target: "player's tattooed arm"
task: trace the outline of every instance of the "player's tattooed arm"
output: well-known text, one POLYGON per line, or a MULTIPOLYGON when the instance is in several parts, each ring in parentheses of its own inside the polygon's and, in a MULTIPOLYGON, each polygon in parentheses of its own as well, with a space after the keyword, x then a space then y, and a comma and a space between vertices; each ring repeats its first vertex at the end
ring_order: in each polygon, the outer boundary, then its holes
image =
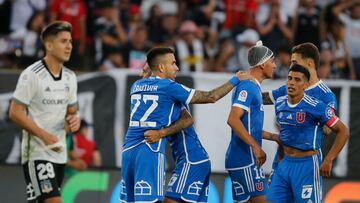
POLYGON ((254 78, 249 74, 249 71, 238 71, 234 77, 224 84, 210 91, 202 91, 196 90, 190 102, 190 103, 194 103, 198 104, 203 103, 214 103, 225 96, 227 94, 237 85, 241 82, 240 81, 252 79, 254 78))
POLYGON ((229 82, 228 82, 210 91, 202 91, 196 90, 190 102, 190 103, 194 103, 198 104, 203 103, 214 103, 223 97, 227 94, 233 89, 233 85, 229 82))
POLYGON ((270 97, 270 96, 269 92, 262 92, 263 104, 267 105, 271 105, 274 104, 270 97))
POLYGON ((192 117, 187 110, 183 109, 181 113, 181 115, 179 119, 168 127, 157 130, 147 130, 144 134, 145 139, 149 144, 157 142, 162 138, 169 135, 173 135, 173 134, 177 133, 193 124, 193 119, 192 117))

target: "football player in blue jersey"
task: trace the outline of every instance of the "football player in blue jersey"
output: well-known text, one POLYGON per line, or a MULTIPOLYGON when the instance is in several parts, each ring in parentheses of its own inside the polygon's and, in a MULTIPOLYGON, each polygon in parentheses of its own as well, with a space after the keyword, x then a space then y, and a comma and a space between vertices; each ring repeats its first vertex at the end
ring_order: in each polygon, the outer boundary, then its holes
POLYGON ((300 65, 296 64, 290 68, 286 85, 287 95, 277 98, 275 105, 275 110, 277 121, 280 126, 280 140, 284 147, 284 157, 275 171, 269 191, 267 195, 267 200, 275 203, 290 202, 302 202, 306 203, 311 202, 322 202, 322 176, 329 177, 331 172, 332 163, 345 144, 349 136, 348 129, 336 115, 332 107, 313 97, 308 96, 305 92, 309 85, 310 75, 308 69, 300 65), (320 139, 316 129, 324 125, 328 126, 336 135, 333 145, 321 164, 318 154, 320 139))
POLYGON ((275 67, 273 52, 265 46, 259 41, 255 46, 249 49, 248 54, 248 61, 251 66, 250 71, 250 75, 255 79, 242 81, 233 91, 232 100, 232 107, 228 119, 228 123, 232 130, 231 140, 226 155, 225 166, 229 173, 232 183, 232 189, 234 202, 265 202, 265 196, 267 189, 264 172, 261 166, 266 160, 266 153, 261 149, 262 143, 262 133, 264 117, 264 111, 260 83, 265 79, 272 78, 275 67))
MULTIPOLYGON (((187 202, 207 202, 209 181, 211 170, 210 161, 207 152, 201 144, 197 134, 193 125, 193 120, 188 108, 190 107, 181 105, 178 102, 176 110, 181 110, 181 114, 180 119, 177 112, 174 113, 174 119, 179 119, 169 126, 158 130, 149 130, 144 133, 146 141, 151 144, 157 142, 166 135, 172 150, 172 154, 176 164, 171 178, 167 186, 164 202, 166 203, 187 202)), ((148 77, 151 75, 151 71, 146 65, 143 69, 142 77, 148 77)))
POLYGON ((213 103, 220 99, 233 89, 233 87, 240 83, 241 74, 239 73, 224 84, 210 91, 200 91, 189 88, 175 82, 176 75, 178 71, 174 55, 174 51, 170 48, 158 47, 150 50, 147 55, 147 62, 152 72, 150 77, 141 79, 135 82, 131 88, 131 106, 129 126, 125 139, 122 156, 122 188, 120 197, 123 202, 154 202, 163 201, 164 196, 163 191, 165 162, 164 158, 165 150, 165 140, 161 139, 158 142, 152 143, 145 142, 144 133, 148 130, 158 130, 170 125, 175 121, 176 115, 180 112, 181 105, 186 105, 192 103, 213 103))
MULTIPOLYGON (((303 43, 296 46, 292 48, 291 63, 290 67, 295 64, 299 64, 308 69, 310 73, 309 87, 305 90, 306 94, 320 100, 331 107, 336 111, 337 109, 337 103, 336 98, 334 94, 331 90, 323 81, 318 78, 317 74, 317 70, 319 66, 320 56, 319 52, 317 48, 314 44, 310 43, 303 43)), ((273 104, 277 98, 286 95, 286 85, 281 86, 281 87, 270 92, 265 92, 261 95, 263 95, 264 104, 273 104)), ((283 153, 278 153, 284 151, 280 147, 274 158, 271 174, 273 174, 278 164, 282 157, 283 153)), ((323 128, 322 126, 317 129, 319 136, 322 141, 323 137, 323 131, 325 135, 330 134, 329 128, 325 126, 323 128)), ((322 154, 320 149, 319 152, 320 159, 322 159, 322 154)), ((269 183, 271 183, 271 176, 270 174, 269 183)))

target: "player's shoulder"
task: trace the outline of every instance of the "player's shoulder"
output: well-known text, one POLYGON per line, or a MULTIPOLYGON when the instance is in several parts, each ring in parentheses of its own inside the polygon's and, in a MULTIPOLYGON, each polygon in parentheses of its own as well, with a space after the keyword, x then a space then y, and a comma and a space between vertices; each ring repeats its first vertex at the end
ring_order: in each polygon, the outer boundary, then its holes
POLYGON ((317 92, 323 95, 334 95, 334 94, 330 88, 324 83, 325 82, 321 80, 317 82, 313 88, 315 88, 319 91, 317 92))
POLYGON ((255 81, 251 80, 243 80, 245 81, 241 81, 239 85, 236 87, 239 89, 249 89, 256 88, 258 85, 255 81))
POLYGON ((46 70, 46 68, 43 62, 41 61, 43 60, 39 60, 30 65, 28 67, 24 69, 23 73, 35 75, 39 75, 43 70, 46 70))
POLYGON ((305 94, 303 100, 305 104, 308 104, 306 105, 316 108, 314 107, 325 106, 325 103, 318 99, 312 96, 305 94))
POLYGON ((76 77, 76 76, 75 72, 65 66, 63 66, 63 70, 64 74, 70 75, 71 76, 76 77))

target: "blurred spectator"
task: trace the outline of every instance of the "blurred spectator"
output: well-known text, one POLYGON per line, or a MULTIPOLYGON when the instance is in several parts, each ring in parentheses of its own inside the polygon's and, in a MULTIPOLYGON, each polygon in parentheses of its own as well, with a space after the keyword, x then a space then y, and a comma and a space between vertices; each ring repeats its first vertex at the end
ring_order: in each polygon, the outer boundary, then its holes
POLYGON ((248 70, 250 66, 248 62, 248 49, 252 46, 254 46, 259 39, 259 34, 255 30, 251 29, 246 29, 243 33, 238 34, 235 41, 229 38, 225 40, 220 49, 221 51, 216 63, 216 70, 218 71, 235 72, 239 70, 248 70))
POLYGON ((226 19, 224 25, 225 29, 236 29, 240 26, 240 30, 247 28, 256 28, 256 24, 255 15, 256 14, 258 5, 257 4, 257 0, 223 0, 223 1, 225 5, 226 19))
POLYGON ((128 9, 127 14, 127 20, 126 25, 127 33, 129 37, 132 37, 135 31, 138 27, 143 25, 144 23, 140 8, 140 6, 136 4, 131 4, 128 9))
POLYGON ((165 14, 164 16, 163 14, 161 21, 161 25, 158 27, 154 27, 153 32, 149 34, 150 40, 151 41, 156 45, 170 46, 174 46, 175 43, 177 38, 177 34, 178 26, 179 24, 178 19, 175 15, 169 14, 165 14))
POLYGON ((60 20, 69 22, 72 26, 72 32, 73 48, 70 60, 68 63, 69 66, 76 68, 84 68, 84 61, 83 57, 85 52, 86 46, 86 17, 87 13, 85 3, 81 0, 52 0, 50 7, 50 23, 56 20, 60 20))
POLYGON ((84 160, 80 159, 79 155, 77 153, 74 149, 74 143, 73 138, 74 134, 72 133, 68 133, 66 136, 67 147, 68 155, 68 159, 65 168, 65 177, 69 177, 74 175, 80 171, 83 171, 87 169, 88 167, 88 166, 84 160))
POLYGON ((38 60, 43 57, 44 54, 42 49, 42 45, 40 37, 40 33, 45 25, 45 13, 42 11, 35 11, 30 18, 28 24, 27 22, 26 28, 21 28, 14 32, 10 34, 10 38, 21 41, 21 55, 18 66, 21 68, 24 68, 32 64, 33 62, 38 60))
POLYGON ((182 19, 186 19, 190 20, 194 22, 199 26, 205 26, 209 27, 216 4, 216 0, 182 0, 184 1, 179 1, 180 6, 180 13, 184 14, 184 16, 182 16, 182 19))
POLYGON ((131 35, 129 40, 124 46, 122 49, 122 54, 123 52, 124 59, 126 66, 132 69, 137 69, 141 70, 144 65, 145 65, 146 61, 146 54, 147 52, 151 47, 148 41, 147 36, 147 31, 145 26, 140 26, 136 28, 135 29, 133 35, 131 35))
POLYGON ((94 166, 98 167, 102 165, 102 161, 100 153, 97 149, 95 141, 91 140, 88 136, 88 130, 89 125, 85 120, 81 120, 80 128, 78 132, 74 134, 73 138, 74 144, 74 150, 81 160, 83 160, 87 165, 88 166, 94 166))
POLYGON ((349 0, 334 7, 333 10, 334 14, 339 17, 339 18, 345 25, 345 41, 347 46, 355 68, 356 73, 356 77, 359 81, 360 79, 360 24, 360 1, 358 0, 349 0), (342 12, 346 10, 344 9, 350 9, 350 15, 344 12, 342 12))
POLYGON ((47 7, 47 1, 45 0, 12 0, 11 16, 10 27, 11 31, 16 31, 16 30, 21 28, 25 28, 27 23, 34 12, 39 11, 44 11, 47 7))
POLYGON ((0 36, 2 35, 9 34, 10 32, 10 26, 11 10, 12 2, 7 0, 0 0, 0 11, 1 15, 0 20, 0 36))
POLYGON ((325 40, 326 40, 327 34, 327 32, 330 32, 330 27, 333 22, 337 19, 337 16, 334 15, 333 10, 334 7, 348 0, 334 0, 334 1, 330 3, 323 8, 321 13, 320 24, 320 36, 321 42, 325 40))
POLYGON ((356 75, 354 67, 346 45, 344 39, 345 32, 344 28, 344 24, 339 20, 335 20, 331 25, 330 32, 327 37, 326 41, 322 43, 322 51, 330 50, 332 56, 331 61, 331 78, 340 79, 349 79, 356 80, 356 75))
POLYGON ((263 42, 267 46, 276 54, 278 53, 279 49, 282 45, 287 45, 291 43, 293 34, 291 28, 291 18, 285 13, 280 9, 280 0, 271 0, 270 3, 264 3, 259 7, 259 11, 257 17, 258 30, 260 35, 263 42))
POLYGON ((126 67, 124 60, 124 58, 121 52, 121 50, 114 48, 110 50, 109 50, 105 59, 101 66, 99 67, 99 71, 108 71, 126 67))
POLYGON ((180 71, 184 73, 196 71, 196 72, 200 72, 207 71, 207 56, 205 48, 203 42, 197 38, 198 27, 196 25, 193 21, 187 20, 181 24, 179 31, 180 36, 177 40, 175 44, 175 50, 176 48, 175 56, 177 60, 180 71))
POLYGON ((296 16, 295 17, 293 24, 293 31, 292 31, 294 35, 294 45, 300 44, 301 43, 310 42, 312 43, 320 49, 320 30, 319 26, 320 22, 320 10, 316 5, 316 0, 302 0, 296 16))
POLYGON ((293 18, 296 13, 296 11, 298 8, 299 4, 299 0, 280 0, 280 6, 281 12, 286 14, 288 17, 293 18))
POLYGON ((290 65, 291 61, 291 49, 289 45, 284 45, 279 48, 279 49, 275 59, 276 67, 275 71, 274 72, 274 78, 277 79, 285 79, 287 78, 290 65))
POLYGON ((320 64, 318 68, 317 72, 319 79, 330 79, 338 76, 334 76, 331 74, 332 66, 332 54, 330 49, 322 49, 322 50, 320 53, 320 64))
POLYGON ((105 2, 107 3, 102 4, 103 9, 102 10, 102 16, 97 19, 95 23, 96 31, 96 46, 95 44, 96 50, 96 63, 101 64, 110 49, 119 48, 125 44, 127 40, 127 36, 122 24, 119 19, 119 16, 117 8, 113 3, 109 3, 105 2))

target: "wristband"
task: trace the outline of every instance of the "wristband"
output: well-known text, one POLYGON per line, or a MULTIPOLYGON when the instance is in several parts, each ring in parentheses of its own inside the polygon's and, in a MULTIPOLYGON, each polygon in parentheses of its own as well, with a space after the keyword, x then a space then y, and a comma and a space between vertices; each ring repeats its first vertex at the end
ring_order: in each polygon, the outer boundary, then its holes
POLYGON ((241 82, 239 78, 235 76, 233 76, 229 81, 229 83, 231 83, 234 88, 236 86, 241 82))

